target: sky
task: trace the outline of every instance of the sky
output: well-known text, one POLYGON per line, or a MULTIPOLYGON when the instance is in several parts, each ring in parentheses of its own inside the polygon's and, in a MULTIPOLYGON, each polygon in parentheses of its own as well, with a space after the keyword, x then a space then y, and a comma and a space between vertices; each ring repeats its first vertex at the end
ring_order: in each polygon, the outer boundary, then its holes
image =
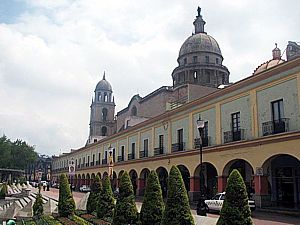
POLYGON ((145 0, 141 1, 123 0, 106 1, 102 0, 0 0, 0 135, 4 134, 12 140, 19 138, 34 146, 39 153, 51 155, 69 151, 84 146, 88 137, 90 106, 96 85, 102 78, 104 70, 113 88, 116 105, 116 112, 126 107, 133 95, 138 94, 143 97, 161 86, 172 85, 171 73, 176 66, 179 50, 184 41, 191 35, 194 29, 193 24, 199 5, 202 9, 201 14, 206 22, 205 31, 216 39, 221 49, 224 58, 223 65, 227 66, 230 72, 230 81, 235 82, 251 75, 257 66, 270 59, 276 42, 283 53, 289 41, 300 42, 300 26, 299 0, 200 0, 145 0))

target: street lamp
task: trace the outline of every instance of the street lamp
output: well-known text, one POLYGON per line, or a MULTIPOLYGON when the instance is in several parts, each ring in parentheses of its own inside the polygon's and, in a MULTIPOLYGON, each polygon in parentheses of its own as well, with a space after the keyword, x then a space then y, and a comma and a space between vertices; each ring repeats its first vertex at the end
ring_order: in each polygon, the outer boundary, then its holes
POLYGON ((204 121, 202 120, 200 115, 199 114, 199 119, 196 121, 197 127, 199 133, 199 137, 200 155, 200 192, 200 196, 199 200, 197 204, 197 215, 204 216, 206 216, 205 198, 204 194, 202 190, 203 184, 202 186, 203 181, 202 176, 202 139, 203 132, 205 125, 204 121))

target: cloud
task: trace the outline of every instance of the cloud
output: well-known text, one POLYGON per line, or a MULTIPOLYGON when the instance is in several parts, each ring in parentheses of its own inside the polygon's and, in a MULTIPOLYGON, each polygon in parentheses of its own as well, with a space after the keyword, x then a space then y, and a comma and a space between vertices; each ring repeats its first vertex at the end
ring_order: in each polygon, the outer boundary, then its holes
MULTIPOLYGON (((0 105, 0 132, 4 132, 8 137, 24 139, 35 145, 37 150, 42 153, 54 154, 84 145, 88 135, 89 109, 95 86, 106 70, 107 80, 112 84, 118 111, 127 106, 128 102, 134 94, 139 93, 142 97, 163 85, 172 85, 171 72, 177 65, 178 52, 182 43, 193 31, 192 23, 195 17, 198 1, 161 0, 131 1, 67 0, 40 0, 17 0, 23 3, 22 9, 0 18, 0 105)), ((206 31, 218 41, 225 59, 224 64, 231 71, 231 80, 235 81, 250 75, 257 66, 271 57, 271 51, 276 41, 283 51, 288 40, 299 40, 299 32, 296 24, 300 16, 296 10, 297 0, 289 1, 288 5, 279 0, 262 2, 257 0, 239 1, 214 0, 201 3, 203 17, 206 21, 206 31)))

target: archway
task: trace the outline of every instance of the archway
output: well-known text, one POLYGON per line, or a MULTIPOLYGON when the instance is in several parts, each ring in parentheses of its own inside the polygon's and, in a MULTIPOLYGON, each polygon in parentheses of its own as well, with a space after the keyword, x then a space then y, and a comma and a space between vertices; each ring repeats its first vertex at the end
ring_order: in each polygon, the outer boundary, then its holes
POLYGON ((218 188, 217 175, 217 171, 214 165, 208 162, 204 162, 206 163, 203 163, 202 171, 202 175, 200 175, 201 165, 200 167, 200 163, 195 170, 194 175, 194 190, 199 191, 200 191, 200 177, 203 181, 201 184, 202 184, 201 189, 207 198, 210 198, 214 196, 217 192, 218 188))
POLYGON ((103 181, 107 176, 108 178, 108 173, 106 172, 104 172, 103 175, 103 181))
POLYGON ((97 177, 98 175, 101 180, 101 173, 99 171, 97 174, 97 177))
MULTIPOLYGON (((270 196, 271 202, 262 202, 263 205, 267 205, 283 207, 294 208, 300 208, 300 176, 299 178, 300 170, 300 161, 293 156, 285 154, 279 154, 271 157, 264 162, 262 167, 263 169, 263 176, 261 176, 259 180, 257 178, 254 183, 259 183, 260 189, 265 189, 265 193, 257 193, 260 194, 266 194, 270 196)), ((256 193, 259 191, 255 187, 256 193)))
POLYGON ((74 185, 73 183, 75 190, 77 188, 77 184, 78 180, 77 175, 76 173, 74 176, 74 185))
POLYGON ((81 185, 81 181, 82 183, 81 179, 81 175, 79 174, 77 178, 77 189, 79 189, 81 185))
POLYGON ((89 172, 86 176, 86 185, 90 186, 90 177, 89 172))
POLYGON ((85 174, 82 174, 82 183, 81 181, 82 185, 84 185, 86 184, 85 175, 85 174))
POLYGON ((111 186, 112 184, 112 189, 113 191, 116 190, 117 186, 118 186, 118 182, 117 175, 115 171, 113 171, 112 181, 111 186))
POLYGON ((163 167, 160 167, 156 169, 156 171, 158 175, 159 181, 161 186, 163 198, 166 198, 167 197, 168 183, 168 174, 167 170, 163 167))
POLYGON ((138 177, 137 173, 133 168, 129 173, 129 175, 131 179, 132 184, 134 193, 135 196, 137 192, 137 185, 138 177))
POLYGON ((138 188, 139 186, 139 193, 137 193, 141 196, 143 196, 145 192, 145 190, 147 183, 147 179, 150 173, 150 170, 148 168, 144 168, 141 172, 140 174, 138 188))
POLYGON ((187 192, 191 191, 190 190, 190 173, 187 167, 183 165, 179 165, 177 166, 181 173, 185 186, 187 192))

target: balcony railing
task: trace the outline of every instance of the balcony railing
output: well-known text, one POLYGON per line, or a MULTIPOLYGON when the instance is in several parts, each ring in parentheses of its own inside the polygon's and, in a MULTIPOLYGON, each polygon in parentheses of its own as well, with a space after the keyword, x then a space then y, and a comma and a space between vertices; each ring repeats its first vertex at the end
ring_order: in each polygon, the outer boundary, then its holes
POLYGON ((243 140, 245 139, 244 130, 245 129, 241 129, 237 131, 228 131, 224 132, 224 143, 228 143, 230 142, 243 140))
MULTIPOLYGON (((210 137, 203 137, 202 140, 202 147, 206 147, 209 146, 210 142, 209 144, 210 137)), ((200 147, 200 138, 196 138, 195 140, 194 138, 194 149, 199 149, 200 147)))
POLYGON ((135 159, 135 155, 133 154, 128 154, 128 160, 130 160, 135 159))
POLYGON ((118 156, 118 162, 120 162, 124 161, 124 156, 118 156))
POLYGON ((142 158, 148 157, 148 152, 146 151, 140 151, 139 153, 139 157, 142 158))
POLYGON ((155 156, 159 155, 164 154, 164 147, 156 147, 158 148, 154 148, 154 156, 155 156))
POLYGON ((173 152, 184 151, 185 149, 185 142, 180 142, 182 143, 178 143, 172 144, 171 152, 173 152))
POLYGON ((100 165, 100 161, 96 161, 96 165, 100 165))
POLYGON ((103 165, 107 164, 107 159, 102 159, 102 164, 105 164, 103 165))
POLYGON ((289 130, 289 118, 282 118, 279 120, 270 121, 262 123, 262 128, 263 136, 271 135, 272 134, 276 134, 286 132, 290 131, 289 130))

